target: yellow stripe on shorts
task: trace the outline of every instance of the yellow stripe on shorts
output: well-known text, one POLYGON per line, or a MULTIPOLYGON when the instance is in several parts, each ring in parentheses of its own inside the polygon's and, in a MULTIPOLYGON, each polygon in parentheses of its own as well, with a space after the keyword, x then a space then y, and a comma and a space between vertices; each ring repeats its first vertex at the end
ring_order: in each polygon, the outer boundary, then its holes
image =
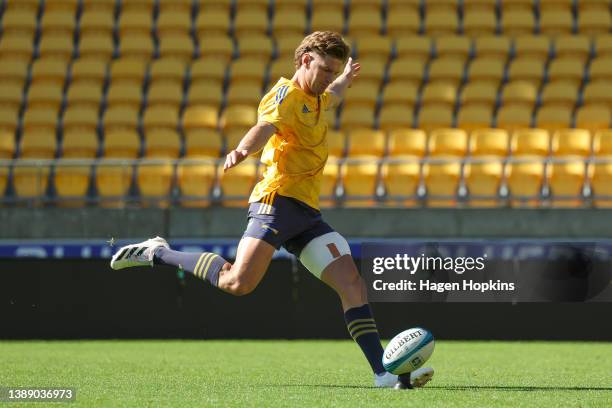
POLYGON ((275 197, 276 193, 276 191, 274 191, 271 195, 268 206, 266 213, 267 215, 271 214, 273 207, 272 208, 273 201, 275 197))
POLYGON ((266 206, 268 201, 270 197, 270 195, 266 195, 260 202, 260 206, 258 210, 257 214, 264 214, 265 212, 266 206))

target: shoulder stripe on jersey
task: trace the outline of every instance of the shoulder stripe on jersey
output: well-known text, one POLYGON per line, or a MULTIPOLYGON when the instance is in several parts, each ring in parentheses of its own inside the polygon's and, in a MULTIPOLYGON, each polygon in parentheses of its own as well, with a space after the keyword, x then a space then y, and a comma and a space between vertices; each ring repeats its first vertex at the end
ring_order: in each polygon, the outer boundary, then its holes
POLYGON ((288 85, 283 85, 277 90, 275 99, 277 104, 281 104, 286 96, 288 89, 288 85))

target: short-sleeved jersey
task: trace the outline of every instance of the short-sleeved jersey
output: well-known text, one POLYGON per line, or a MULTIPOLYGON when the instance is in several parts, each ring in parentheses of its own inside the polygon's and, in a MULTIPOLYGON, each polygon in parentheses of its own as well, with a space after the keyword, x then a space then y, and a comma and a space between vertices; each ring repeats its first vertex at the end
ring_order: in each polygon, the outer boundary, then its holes
POLYGON ((288 79, 282 77, 269 92, 261 100, 258 111, 258 121, 272 124, 278 130, 268 141, 262 152, 261 161, 266 167, 263 179, 255 186, 248 202, 256 202, 272 192, 297 199, 311 207, 318 209, 322 174, 328 155, 326 135, 327 131, 327 123, 323 111, 330 108, 332 95, 325 93, 319 96, 310 96, 288 79))

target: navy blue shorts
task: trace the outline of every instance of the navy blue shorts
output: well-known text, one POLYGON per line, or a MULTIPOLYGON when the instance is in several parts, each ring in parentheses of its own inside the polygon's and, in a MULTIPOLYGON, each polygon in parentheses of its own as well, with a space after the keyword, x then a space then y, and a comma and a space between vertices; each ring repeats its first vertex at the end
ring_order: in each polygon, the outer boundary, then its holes
POLYGON ((243 237, 250 237, 263 240, 278 249, 282 246, 291 253, 299 257, 302 250, 312 239, 334 231, 328 224, 323 221, 320 211, 315 209, 296 199, 272 193, 259 201, 250 204, 248 214, 248 224, 243 237))

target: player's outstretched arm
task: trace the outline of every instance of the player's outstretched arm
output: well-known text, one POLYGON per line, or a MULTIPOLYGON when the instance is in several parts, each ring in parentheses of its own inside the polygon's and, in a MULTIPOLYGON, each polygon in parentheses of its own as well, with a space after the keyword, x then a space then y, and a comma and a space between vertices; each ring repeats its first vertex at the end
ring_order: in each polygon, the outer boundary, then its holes
POLYGON ((276 128, 272 125, 266 122, 259 122, 249 130, 245 136, 243 137, 238 146, 227 154, 224 166, 224 172, 237 165, 244 160, 250 155, 256 153, 264 147, 270 137, 276 132, 276 128))
POLYGON ((336 100, 336 104, 339 104, 340 100, 344 97, 344 94, 347 88, 350 87, 355 78, 358 76, 361 67, 358 62, 353 62, 352 58, 349 58, 346 64, 343 72, 328 86, 327 91, 334 96, 336 100))

